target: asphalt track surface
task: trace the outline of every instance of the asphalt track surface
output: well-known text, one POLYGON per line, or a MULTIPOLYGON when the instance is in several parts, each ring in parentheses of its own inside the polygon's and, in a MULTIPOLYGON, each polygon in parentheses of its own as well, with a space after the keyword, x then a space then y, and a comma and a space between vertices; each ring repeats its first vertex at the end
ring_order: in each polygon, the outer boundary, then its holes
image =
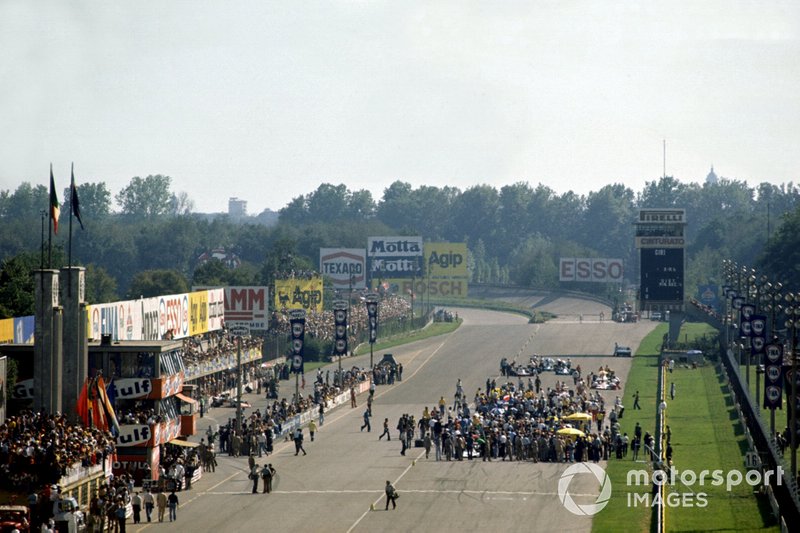
MULTIPOLYGON (((346 405, 329 411, 313 442, 305 439, 306 456, 295 456, 293 442, 277 442, 272 456, 256 459, 260 466, 269 461, 277 470, 273 494, 251 494, 252 483, 247 476, 247 459, 218 454, 218 469, 206 474, 191 490, 178 493, 181 502, 176 523, 127 524, 131 531, 281 531, 285 532, 454 531, 590 531, 592 518, 570 514, 562 505, 557 494, 558 481, 567 464, 492 461, 438 462, 424 458, 424 449, 412 448, 402 457, 395 427, 402 413, 413 414, 418 420, 425 406, 434 407, 442 395, 451 406, 457 379, 461 378, 468 398, 485 385, 486 377, 499 377, 500 357, 525 361, 532 354, 611 354, 615 342, 635 347, 656 323, 621 324, 571 315, 542 324, 529 324, 521 316, 480 310, 457 309, 465 323, 455 332, 389 350, 405 368, 402 382, 377 388, 373 407, 372 432, 360 431, 367 395, 359 396, 357 409, 346 405), (385 511, 384 484, 389 479, 400 494, 397 510, 385 511), (389 417, 392 441, 378 440, 384 418, 389 417)), ((576 504, 594 503, 600 487, 593 475, 575 475, 568 488, 576 504)), ((604 357, 573 357, 573 365, 580 364, 585 374, 608 363, 625 381, 631 359, 604 357)), ((223 424, 236 413, 232 408, 215 408, 199 421, 197 442, 209 424, 223 424)), ((630 403, 633 390, 604 392, 609 403, 620 393, 630 403)), ((346 365, 369 366, 369 355, 347 359, 346 365)), ((265 398, 247 395, 254 408, 266 406, 265 398)), ((552 373, 543 374, 542 387, 554 385, 556 376, 552 373)), ((293 382, 281 382, 284 395, 293 393, 293 382)), ((572 311, 577 304, 573 299, 561 303, 572 311)), ((549 311, 559 312, 558 301, 548 303, 549 311)), ((583 302, 594 309, 598 304, 583 302)), ((376 363, 383 353, 375 353, 376 363)))

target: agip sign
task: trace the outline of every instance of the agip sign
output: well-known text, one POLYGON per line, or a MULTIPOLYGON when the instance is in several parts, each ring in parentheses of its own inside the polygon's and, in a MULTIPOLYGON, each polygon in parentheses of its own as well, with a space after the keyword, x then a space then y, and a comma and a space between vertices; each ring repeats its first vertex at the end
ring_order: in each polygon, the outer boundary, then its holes
POLYGON ((467 247, 466 243, 455 243, 441 242, 439 243, 425 243, 424 248, 426 269, 425 274, 426 278, 431 279, 468 279, 467 258, 467 247))

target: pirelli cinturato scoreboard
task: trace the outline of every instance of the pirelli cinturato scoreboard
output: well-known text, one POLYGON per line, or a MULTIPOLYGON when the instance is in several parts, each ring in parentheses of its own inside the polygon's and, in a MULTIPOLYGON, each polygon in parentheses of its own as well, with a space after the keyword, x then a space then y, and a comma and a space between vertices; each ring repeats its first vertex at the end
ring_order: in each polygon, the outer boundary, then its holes
POLYGON ((640 309, 652 311, 682 311, 684 303, 684 272, 685 258, 684 251, 685 241, 684 232, 686 221, 684 209, 641 209, 636 224, 636 246, 640 251, 640 309))

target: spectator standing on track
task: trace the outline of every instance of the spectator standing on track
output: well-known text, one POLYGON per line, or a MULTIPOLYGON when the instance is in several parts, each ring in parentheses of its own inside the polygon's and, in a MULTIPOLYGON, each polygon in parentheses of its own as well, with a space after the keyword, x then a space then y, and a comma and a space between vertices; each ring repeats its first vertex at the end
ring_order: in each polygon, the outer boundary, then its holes
POLYGON ((159 522, 163 522, 166 508, 168 503, 167 495, 163 492, 159 492, 156 499, 157 503, 158 511, 158 518, 159 522))
POLYGON ((258 464, 254 463, 251 467, 249 477, 252 482, 253 482, 252 491, 253 494, 257 494, 258 490, 258 483, 260 471, 258 464))
POLYGON ((324 401, 320 402, 318 411, 319 417, 319 422, 320 428, 324 423, 324 401))
POLYGON ((154 506, 155 501, 153 496, 149 489, 150 488, 146 489, 142 498, 144 504, 147 522, 151 522, 152 513, 154 506))
POLYGON ((262 493, 271 493, 272 489, 272 483, 276 470, 272 466, 272 464, 267 464, 262 468, 261 472, 261 476, 263 483, 263 488, 262 493))
POLYGON ((309 422, 308 428, 309 428, 310 437, 310 441, 314 443, 315 434, 317 430, 317 428, 316 424, 313 419, 309 422))
POLYGON ((398 497, 397 493, 390 481, 387 480, 385 488, 386 500, 386 505, 385 510, 388 511, 389 503, 392 502, 392 508, 396 510, 396 501, 398 497))
POLYGON ((364 423, 360 428, 362 432, 365 427, 367 428, 368 432, 371 432, 370 417, 371 415, 369 407, 364 412, 363 417, 364 423))
POLYGON ((389 419, 385 417, 383 424, 383 433, 379 436, 379 440, 381 440, 384 435, 387 436, 387 441, 391 440, 389 429, 389 419))
POLYGON ((173 490, 168 498, 169 516, 171 522, 177 520, 177 509, 179 505, 179 500, 177 496, 173 490))
POLYGON ((133 518, 134 524, 139 524, 141 521, 141 513, 142 499, 138 491, 134 493, 131 499, 131 503, 133 512, 133 518))
POLYGON ((304 456, 307 454, 303 447, 303 436, 302 429, 303 428, 299 427, 295 430, 293 438, 295 445, 296 451, 295 456, 297 456, 301 450, 304 456))

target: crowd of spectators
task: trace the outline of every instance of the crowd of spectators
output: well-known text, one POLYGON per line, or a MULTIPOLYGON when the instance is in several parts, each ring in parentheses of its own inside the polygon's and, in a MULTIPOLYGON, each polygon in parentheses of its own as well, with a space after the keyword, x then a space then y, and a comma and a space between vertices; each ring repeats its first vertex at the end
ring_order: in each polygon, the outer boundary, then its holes
MULTIPOLYGON (((334 320, 332 311, 315 312, 307 310, 305 334, 324 341, 330 341, 334 339, 334 320)), ((379 299, 379 321, 389 321, 408 318, 410 312, 410 303, 407 299, 392 294, 379 299)), ((365 295, 358 295, 361 305, 351 305, 348 320, 348 325, 352 337, 358 338, 368 330, 368 324, 366 306, 363 302, 365 295)), ((274 312, 271 321, 271 331, 280 335, 288 335, 290 330, 289 315, 285 312, 274 312)))
POLYGON ((44 484, 56 484, 59 478, 68 474, 72 469, 104 464, 104 460, 112 455, 115 449, 113 436, 107 432, 70 423, 64 415, 52 415, 26 410, 15 416, 10 416, 0 428, 0 487, 15 490, 36 490, 44 484))
POLYGON ((530 376, 525 382, 522 377, 499 384, 494 380, 487 379, 485 390, 476 391, 472 408, 466 399, 459 380, 453 406, 448 406, 443 395, 438 405, 424 410, 419 423, 402 419, 398 427, 409 443, 418 429, 420 439, 427 439, 436 447, 436 459, 457 460, 479 456, 485 460, 500 459, 541 462, 576 462, 608 459, 615 447, 622 451, 623 442, 627 452, 628 436, 619 434, 618 413, 621 409, 619 402, 607 410, 602 396, 596 391, 591 390, 580 377, 572 384, 557 380, 555 386, 541 389, 530 376), (581 417, 585 420, 569 420, 581 417))

